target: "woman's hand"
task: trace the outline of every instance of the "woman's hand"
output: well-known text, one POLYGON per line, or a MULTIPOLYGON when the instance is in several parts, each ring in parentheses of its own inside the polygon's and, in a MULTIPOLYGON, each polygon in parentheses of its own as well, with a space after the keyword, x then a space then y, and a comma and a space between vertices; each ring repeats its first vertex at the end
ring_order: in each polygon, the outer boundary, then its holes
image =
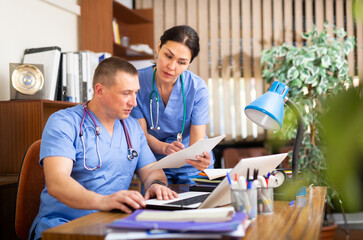
POLYGON ((167 143, 164 151, 165 155, 169 155, 175 152, 177 152, 184 149, 185 148, 183 144, 180 142, 175 141, 169 144, 167 143))
POLYGON ((197 160, 187 159, 186 160, 187 163, 190 164, 196 168, 201 171, 207 168, 211 163, 211 155, 207 152, 203 152, 203 156, 197 155, 196 156, 197 160))

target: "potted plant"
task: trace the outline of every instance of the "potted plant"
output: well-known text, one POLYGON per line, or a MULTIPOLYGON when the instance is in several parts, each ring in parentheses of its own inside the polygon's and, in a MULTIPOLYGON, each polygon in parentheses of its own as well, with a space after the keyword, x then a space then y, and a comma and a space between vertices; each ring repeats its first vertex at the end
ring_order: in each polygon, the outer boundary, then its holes
MULTIPOLYGON (((329 96, 334 95, 352 85, 352 78, 348 74, 348 65, 346 57, 355 47, 355 41, 354 37, 346 37, 346 32, 342 29, 334 29, 335 38, 329 36, 327 32, 328 24, 326 21, 323 31, 319 33, 314 25, 312 32, 303 33, 302 37, 305 41, 304 46, 300 48, 284 43, 280 46, 275 46, 270 49, 263 50, 261 58, 261 65, 263 69, 263 77, 267 83, 271 83, 275 80, 285 83, 290 89, 288 96, 298 107, 303 119, 304 125, 304 135, 302 141, 302 145, 299 151, 299 158, 298 165, 304 179, 309 184, 313 184, 319 186, 328 186, 327 203, 332 207, 332 198, 337 198, 337 192, 330 186, 325 177, 326 167, 324 144, 322 140, 323 129, 320 120, 320 116, 324 111, 324 106, 329 96)), ((291 110, 287 107, 285 114, 283 128, 275 134, 277 139, 289 140, 295 138, 296 132, 296 119, 291 110)))

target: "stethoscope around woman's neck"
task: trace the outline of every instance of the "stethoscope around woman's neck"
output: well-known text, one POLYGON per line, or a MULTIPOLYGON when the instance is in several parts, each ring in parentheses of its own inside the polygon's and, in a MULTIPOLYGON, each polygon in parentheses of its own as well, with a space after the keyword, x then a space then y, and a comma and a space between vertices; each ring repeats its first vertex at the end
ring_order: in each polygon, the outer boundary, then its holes
MULTIPOLYGON (((153 72, 153 89, 150 94, 149 98, 150 108, 150 113, 151 125, 150 129, 153 130, 160 130, 160 126, 158 126, 159 122, 159 101, 160 96, 159 95, 155 89, 155 75, 157 70, 156 66, 153 72), (154 126, 154 124, 152 108, 153 99, 153 95, 155 95, 156 102, 157 106, 156 113, 156 121, 154 126)), ((181 131, 177 135, 177 141, 180 142, 182 141, 182 136, 184 129, 186 118, 186 102, 184 88, 184 83, 182 73, 180 76, 182 88, 183 102, 183 106, 184 110, 183 115, 183 123, 181 131)))
MULTIPOLYGON (((98 126, 95 120, 91 114, 90 113, 87 106, 89 101, 88 101, 82 105, 83 109, 83 115, 80 126, 80 133, 79 133, 83 147, 83 164, 85 169, 90 170, 98 170, 102 165, 102 161, 99 150, 99 136, 101 132, 100 126, 98 126), (88 167, 86 163, 86 153, 83 135, 82 127, 83 125, 87 114, 90 117, 92 121, 95 126, 96 144, 96 149, 98 157, 99 163, 96 167, 88 167)), ((138 155, 137 151, 133 149, 128 131, 123 119, 119 119, 123 127, 128 147, 128 154, 127 156, 129 160, 131 160, 138 156, 138 155)))

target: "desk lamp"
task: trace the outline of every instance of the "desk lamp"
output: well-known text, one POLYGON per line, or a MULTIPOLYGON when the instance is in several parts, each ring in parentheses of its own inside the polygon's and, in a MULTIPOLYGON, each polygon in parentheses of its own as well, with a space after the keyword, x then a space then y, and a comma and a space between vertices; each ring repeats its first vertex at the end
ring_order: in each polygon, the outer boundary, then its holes
POLYGON ((303 134, 303 123, 301 115, 298 110, 295 104, 289 100, 286 96, 289 90, 289 88, 284 84, 278 81, 274 81, 268 92, 264 94, 251 103, 245 107, 245 114, 251 121, 267 130, 278 130, 282 127, 283 121, 284 104, 285 102, 292 110, 294 114, 297 119, 297 132, 294 144, 293 152, 292 157, 292 178, 293 182, 297 183, 298 165, 298 156, 303 134))

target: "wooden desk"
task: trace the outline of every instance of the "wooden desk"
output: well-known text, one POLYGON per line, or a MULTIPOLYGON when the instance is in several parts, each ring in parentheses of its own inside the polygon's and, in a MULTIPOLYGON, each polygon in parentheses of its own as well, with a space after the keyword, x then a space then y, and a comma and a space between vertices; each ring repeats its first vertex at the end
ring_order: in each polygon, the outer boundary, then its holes
MULTIPOLYGON (((274 214, 270 215, 258 215, 257 220, 253 222, 247 230, 246 235, 243 239, 319 239, 324 213, 324 205, 326 194, 326 187, 313 187, 311 191, 308 190, 307 199, 307 204, 303 207, 289 206, 289 202, 283 201, 274 201, 274 214)), ((96 212, 65 224, 45 231, 42 236, 42 240, 59 240, 63 239, 72 240, 103 240, 106 234, 107 224, 117 219, 125 217, 127 214, 104 212, 96 212)))

